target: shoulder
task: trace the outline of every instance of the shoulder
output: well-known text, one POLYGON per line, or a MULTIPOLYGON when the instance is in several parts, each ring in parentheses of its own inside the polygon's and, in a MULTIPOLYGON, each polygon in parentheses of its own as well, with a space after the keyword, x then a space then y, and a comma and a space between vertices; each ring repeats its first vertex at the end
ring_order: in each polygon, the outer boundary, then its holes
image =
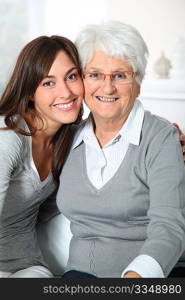
POLYGON ((151 140, 156 142, 157 139, 160 143, 161 142, 167 138, 174 137, 179 143, 179 137, 178 130, 167 120, 159 116, 151 114, 149 111, 145 111, 144 119, 143 124, 142 131, 143 139, 151 140))
POLYGON ((152 125, 152 130, 158 129, 157 130, 161 128, 161 129, 169 127, 173 127, 170 122, 166 119, 160 116, 152 114, 150 111, 145 111, 144 117, 144 121, 143 125, 147 127, 151 127, 152 125))
POLYGON ((152 162, 159 162, 162 166, 162 163, 166 162, 166 165, 174 164, 180 168, 184 167, 182 153, 178 131, 169 121, 148 112, 146 112, 142 130, 141 141, 140 146, 141 144, 140 152, 144 151, 147 160, 150 166, 152 162))
POLYGON ((7 154, 11 152, 11 153, 16 152, 21 152, 24 146, 25 142, 25 136, 22 135, 17 133, 13 130, 5 130, 2 128, 6 128, 6 123, 5 125, 4 117, 0 116, 0 152, 6 151, 7 154))

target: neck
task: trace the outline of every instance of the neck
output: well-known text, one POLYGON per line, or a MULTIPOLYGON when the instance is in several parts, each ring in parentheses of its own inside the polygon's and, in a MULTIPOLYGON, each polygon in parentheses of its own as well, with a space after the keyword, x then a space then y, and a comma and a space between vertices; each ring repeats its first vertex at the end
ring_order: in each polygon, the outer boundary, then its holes
POLYGON ((34 143, 39 144, 43 146, 43 148, 47 148, 51 145, 51 141, 54 135, 54 133, 49 133, 46 131, 42 130, 38 130, 32 137, 33 142, 36 142, 34 143))
POLYGON ((49 124, 45 122, 43 122, 38 118, 34 118, 34 120, 32 116, 27 116, 26 119, 27 124, 29 128, 36 128, 36 132, 35 133, 32 137, 32 140, 36 141, 34 142, 38 141, 38 144, 45 146, 49 146, 51 141, 53 137, 56 133, 60 127, 58 126, 49 126, 49 124))
POLYGON ((102 147, 115 137, 123 126, 125 122, 125 120, 108 120, 93 118, 94 126, 94 131, 97 139, 101 147, 102 147))

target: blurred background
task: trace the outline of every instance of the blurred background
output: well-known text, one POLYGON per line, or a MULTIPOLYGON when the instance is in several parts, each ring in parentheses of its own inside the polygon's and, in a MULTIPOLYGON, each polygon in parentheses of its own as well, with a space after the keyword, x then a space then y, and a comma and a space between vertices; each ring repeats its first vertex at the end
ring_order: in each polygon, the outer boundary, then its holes
MULTIPOLYGON (((177 122, 185 131, 185 0, 94 0, 92 1, 82 0, 0 0, 0 92, 2 91, 14 64, 17 56, 22 47, 30 40, 40 35, 47 35, 58 34, 66 36, 74 41, 79 30, 89 23, 99 23, 105 20, 119 20, 130 24, 134 26, 140 31, 148 46, 150 54, 146 76, 142 86, 140 98, 143 103, 145 108, 167 119, 172 122, 177 122)), ((89 110, 85 107, 84 119, 88 114, 89 110)))

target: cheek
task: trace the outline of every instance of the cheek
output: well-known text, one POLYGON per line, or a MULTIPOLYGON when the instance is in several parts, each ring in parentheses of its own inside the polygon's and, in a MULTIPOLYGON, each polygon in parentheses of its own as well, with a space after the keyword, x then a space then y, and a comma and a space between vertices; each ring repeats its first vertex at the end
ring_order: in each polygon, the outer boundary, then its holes
POLYGON ((119 97, 121 97, 124 101, 122 102, 126 101, 128 104, 128 101, 131 105, 132 104, 136 98, 138 94, 138 89, 135 88, 135 85, 134 87, 132 86, 124 86, 126 87, 121 87, 123 88, 119 89, 118 93, 119 97))
POLYGON ((120 97, 125 97, 130 96, 131 92, 131 88, 132 90, 131 86, 127 85, 123 85, 122 87, 121 85, 119 89, 117 89, 117 92, 120 97))
POLYGON ((90 86, 84 83, 85 93, 85 97, 88 97, 93 96, 97 89, 98 88, 92 85, 90 85, 90 86))
POLYGON ((47 99, 51 97, 51 93, 49 93, 49 91, 37 89, 35 93, 33 99, 35 102, 39 102, 43 100, 44 102, 44 99, 47 99))
POLYGON ((73 89, 73 91, 72 91, 74 95, 78 97, 80 100, 82 98, 83 99, 84 94, 84 90, 83 89, 78 87, 78 88, 73 89))
POLYGON ((84 88, 83 84, 79 84, 73 88, 75 89, 73 90, 75 94, 82 98, 84 97, 84 88))

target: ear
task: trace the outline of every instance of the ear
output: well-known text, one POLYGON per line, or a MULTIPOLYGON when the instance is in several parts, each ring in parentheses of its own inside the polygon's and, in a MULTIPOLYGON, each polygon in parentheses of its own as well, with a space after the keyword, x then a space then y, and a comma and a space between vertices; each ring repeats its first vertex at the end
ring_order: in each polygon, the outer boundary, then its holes
POLYGON ((134 89, 135 93, 133 94, 135 94, 135 98, 137 98, 140 94, 140 85, 136 82, 135 81, 135 85, 134 89))
POLYGON ((137 98, 140 94, 140 86, 138 84, 137 93, 137 98))

